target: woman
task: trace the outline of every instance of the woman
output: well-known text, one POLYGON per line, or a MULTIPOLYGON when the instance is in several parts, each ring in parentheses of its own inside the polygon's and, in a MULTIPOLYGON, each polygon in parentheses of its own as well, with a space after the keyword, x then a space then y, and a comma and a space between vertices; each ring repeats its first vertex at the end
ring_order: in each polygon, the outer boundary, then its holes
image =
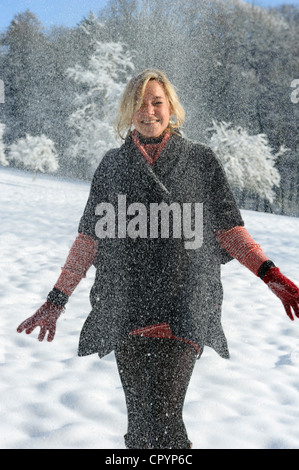
POLYGON ((179 131, 184 121, 184 111, 171 84, 161 71, 147 68, 128 83, 122 98, 117 126, 119 135, 127 134, 124 144, 106 154, 95 173, 87 203, 79 225, 79 232, 56 284, 42 307, 18 327, 18 332, 31 333, 35 327, 40 326, 39 341, 43 340, 48 330, 48 341, 53 341, 57 321, 69 297, 92 264, 96 266, 96 278, 90 294, 92 310, 83 327, 80 337, 78 354, 82 356, 95 353, 102 357, 114 350, 120 376, 125 394, 128 413, 128 429, 125 439, 126 448, 139 449, 186 449, 191 447, 182 417, 185 396, 196 358, 200 357, 205 345, 212 347, 222 357, 229 358, 227 343, 221 324, 222 287, 220 277, 221 264, 235 258, 260 277, 281 300, 289 317, 293 320, 293 312, 299 318, 299 289, 281 273, 267 257, 246 230, 221 165, 209 147, 183 139, 179 131))

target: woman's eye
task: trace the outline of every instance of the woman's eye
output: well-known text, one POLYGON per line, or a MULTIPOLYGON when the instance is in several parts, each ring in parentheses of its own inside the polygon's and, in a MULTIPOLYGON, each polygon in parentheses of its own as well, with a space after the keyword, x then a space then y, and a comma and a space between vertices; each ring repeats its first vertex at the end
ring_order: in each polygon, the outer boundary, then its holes
MULTIPOLYGON (((161 101, 154 101, 156 102, 152 102, 152 106, 156 106, 161 105, 164 103, 161 101)), ((141 108, 143 108, 147 106, 147 105, 146 103, 142 103, 140 107, 141 108)))

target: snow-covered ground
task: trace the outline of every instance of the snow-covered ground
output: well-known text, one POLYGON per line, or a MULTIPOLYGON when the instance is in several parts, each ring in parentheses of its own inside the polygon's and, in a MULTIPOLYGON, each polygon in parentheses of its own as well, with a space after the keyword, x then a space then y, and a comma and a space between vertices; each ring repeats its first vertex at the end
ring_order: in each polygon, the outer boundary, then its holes
MULTIPOLYGON (((76 354, 79 332, 89 311, 89 291, 95 273, 93 267, 69 301, 66 312, 59 321, 57 334, 53 343, 37 342, 37 330, 29 336, 16 333, 16 327, 40 306, 59 275, 61 266, 76 235, 78 222, 88 196, 89 184, 41 175, 33 183, 31 174, 7 168, 0 168, 1 247, 0 326, 0 448, 11 449, 88 449, 124 449, 122 434, 126 433, 126 413, 124 397, 116 367, 113 353, 101 360, 95 355, 79 359, 76 354)), ((225 295, 223 310, 223 321, 230 348, 231 360, 223 360, 208 347, 196 365, 187 396, 185 408, 185 422, 195 449, 299 449, 299 320, 292 322, 288 319, 280 302, 262 282, 234 260, 223 268, 223 280, 225 295)), ((299 219, 246 211, 242 211, 247 228, 268 255, 290 279, 299 284, 298 254, 299 250, 299 219)))

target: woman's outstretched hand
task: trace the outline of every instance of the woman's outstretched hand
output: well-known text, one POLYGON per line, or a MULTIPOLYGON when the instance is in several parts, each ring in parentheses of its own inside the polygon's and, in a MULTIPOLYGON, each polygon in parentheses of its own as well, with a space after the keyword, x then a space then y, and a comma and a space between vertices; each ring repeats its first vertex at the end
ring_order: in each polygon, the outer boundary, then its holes
POLYGON ((291 281, 281 273, 277 267, 271 267, 266 273, 263 277, 263 281, 267 284, 271 291, 278 297, 279 297, 283 304, 286 312, 290 319, 294 322, 294 317, 293 312, 299 319, 299 288, 291 281))
POLYGON ((48 330, 48 334, 47 341, 49 342, 53 341, 55 335, 56 329, 56 323, 64 308, 63 306, 56 305, 48 301, 46 301, 34 314, 23 322, 18 326, 17 331, 19 334, 25 330, 26 334, 30 334, 36 327, 40 327, 40 332, 38 338, 39 341, 43 341, 48 330))

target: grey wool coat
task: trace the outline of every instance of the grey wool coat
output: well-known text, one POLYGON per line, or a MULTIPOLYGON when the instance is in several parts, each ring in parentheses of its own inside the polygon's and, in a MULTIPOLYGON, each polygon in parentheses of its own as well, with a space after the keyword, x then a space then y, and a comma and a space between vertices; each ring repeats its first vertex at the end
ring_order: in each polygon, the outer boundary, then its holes
POLYGON ((221 164, 208 146, 188 140, 179 135, 173 134, 154 165, 150 166, 129 136, 120 148, 109 151, 104 157, 94 175, 88 200, 79 225, 79 232, 95 238, 98 242, 98 254, 95 262, 96 272, 95 281, 90 293, 91 311, 84 324, 80 336, 78 354, 82 356, 97 353, 102 357, 118 347, 131 331, 140 327, 167 322, 175 336, 193 341, 199 345, 201 354, 205 345, 212 347, 222 357, 229 358, 228 346, 221 323, 222 286, 220 276, 221 265, 231 260, 229 254, 220 247, 215 238, 215 231, 244 224, 221 164), (169 210, 169 219, 162 219, 161 212, 155 212, 156 218, 151 219, 153 208, 161 207, 162 202, 166 208, 176 208, 177 212, 169 210), (198 232, 197 243, 190 244, 192 233, 194 242, 198 232))

